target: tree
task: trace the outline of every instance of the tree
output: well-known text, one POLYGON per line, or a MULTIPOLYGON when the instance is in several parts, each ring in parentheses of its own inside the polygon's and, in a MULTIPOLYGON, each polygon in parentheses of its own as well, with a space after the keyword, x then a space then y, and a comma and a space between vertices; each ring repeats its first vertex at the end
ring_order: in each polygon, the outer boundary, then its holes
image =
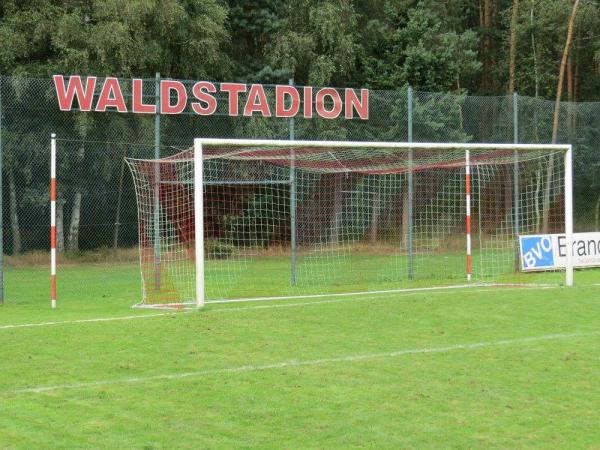
POLYGON ((574 0, 572 10, 567 29, 566 39, 560 65, 556 94, 554 113, 552 137, 552 143, 556 143, 558 135, 559 115, 564 81, 565 71, 571 47, 575 25, 575 21, 580 0, 574 0))
POLYGON ((281 0, 257 0, 250 2, 243 0, 229 0, 229 19, 227 23, 229 34, 236 35, 229 52, 233 61, 233 73, 236 78, 248 81, 253 81, 265 83, 270 82, 286 82, 290 75, 289 68, 266 64, 265 53, 273 39, 280 31, 285 22, 282 17, 287 9, 281 7, 281 0))
POLYGON ((512 11, 511 15, 510 36, 509 68, 509 72, 508 95, 512 96, 515 90, 516 57, 517 41, 517 26, 519 11, 519 0, 513 0, 512 11))
POLYGON ((274 36, 274 44, 267 50, 267 59, 272 66, 287 70, 298 84, 323 85, 331 84, 337 86, 352 84, 351 76, 356 66, 358 47, 356 40, 360 33, 357 27, 357 15, 350 0, 301 0, 296 2, 286 1, 282 27, 274 36))
POLYGON ((367 26, 367 33, 371 36, 361 62, 367 84, 375 88, 394 89, 408 84, 417 89, 432 91, 447 91, 461 88, 461 79, 470 77, 480 69, 481 65, 477 60, 476 46, 478 40, 473 30, 455 31, 446 26, 452 25, 438 15, 436 9, 428 7, 426 3, 419 3, 416 7, 407 8, 402 4, 385 3, 386 14, 384 18, 374 19, 367 26))
MULTIPOLYGON (((560 108, 565 72, 570 49, 571 47, 577 12, 580 0, 574 0, 571 14, 569 20, 563 53, 560 64, 554 111, 552 133, 552 143, 556 143, 558 136, 560 108)), ((544 234, 548 232, 550 193, 548 188, 544 193, 543 219, 542 230, 544 234)), ((551 186, 552 180, 552 176, 554 169, 554 158, 552 154, 549 159, 546 176, 547 186, 551 186)))

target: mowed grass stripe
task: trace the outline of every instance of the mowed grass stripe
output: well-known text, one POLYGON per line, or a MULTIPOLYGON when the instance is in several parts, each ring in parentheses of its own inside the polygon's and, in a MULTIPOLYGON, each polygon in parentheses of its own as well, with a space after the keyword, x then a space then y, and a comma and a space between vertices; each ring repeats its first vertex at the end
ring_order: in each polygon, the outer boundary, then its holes
POLYGON ((133 315, 58 321, 0 325, 0 331, 5 330, 23 328, 30 328, 62 325, 134 320, 170 316, 181 314, 200 313, 205 314, 225 312, 247 311, 261 309, 291 308, 315 305, 373 300, 385 301, 390 300, 394 301, 398 298, 421 296, 438 296, 451 295, 453 290, 461 290, 468 289, 475 293, 480 292, 487 292, 491 289, 514 290, 540 290, 555 289, 559 286, 529 286, 525 287, 491 286, 483 288, 478 286, 466 287, 459 287, 412 289, 401 291, 389 291, 341 294, 329 294, 293 297, 294 301, 305 298, 307 302, 291 302, 292 298, 284 303, 279 303, 251 306, 222 307, 212 308, 211 305, 221 305, 258 302, 279 302, 283 298, 263 299, 248 299, 238 302, 230 300, 228 301, 208 302, 205 309, 196 309, 180 310, 174 309, 159 313, 143 312, 133 315), (316 300, 329 297, 344 297, 324 300, 316 300))
POLYGON ((294 359, 265 365, 247 365, 235 367, 199 371, 168 374, 112 380, 105 380, 49 386, 42 386, 18 389, 11 391, 15 394, 34 393, 40 393, 68 389, 79 389, 93 387, 103 387, 122 384, 135 384, 166 380, 172 381, 187 378, 199 377, 209 375, 241 373, 293 367, 325 365, 330 364, 359 362, 385 358, 393 358, 406 355, 437 353, 443 353, 460 350, 474 350, 487 347, 517 345, 543 341, 560 340, 600 336, 600 330, 584 333, 568 333, 538 336, 514 339, 507 339, 496 341, 461 344, 434 348, 404 349, 391 352, 370 354, 357 354, 303 361, 294 359))
MULTIPOLYGON (((384 295, 358 301, 337 298, 254 304, 211 305, 201 312, 186 314, 169 313, 153 320, 125 320, 6 330, 1 333, 3 344, 0 413, 0 447, 33 448, 306 448, 370 447, 375 448, 527 448, 593 448, 598 418, 597 403, 600 344, 596 336, 547 340, 461 350, 450 347, 578 333, 596 333, 600 328, 600 301, 597 286, 568 289, 477 289, 415 293, 408 296, 384 295), (202 372, 206 373, 172 380, 168 379, 33 393, 14 393, 22 389, 112 380, 172 376, 202 372), (432 349, 438 352, 386 356, 391 353, 432 349), (365 357, 385 355, 357 361, 322 362, 331 359, 365 357), (290 362, 304 365, 255 369, 290 362), (249 367, 249 371, 224 372, 249 367)), ((54 320, 119 315, 114 303, 103 305, 89 297, 47 316, 54 320)), ((29 323, 45 318, 28 305, 29 323)))
POLYGON ((442 347, 470 342, 495 341, 508 336, 516 338, 565 332, 596 330, 600 328, 593 312, 599 304, 589 301, 575 303, 566 301, 572 290, 530 291, 531 298, 515 296, 515 292, 502 289, 488 293, 467 291, 444 295, 445 302, 425 294, 416 294, 400 302, 394 297, 380 299, 387 301, 331 302, 314 307, 288 307, 282 304, 271 310, 265 310, 266 305, 257 305, 237 315, 238 308, 215 308, 214 314, 206 313, 180 315, 172 314, 164 320, 103 322, 50 329, 38 328, 14 330, 5 335, 4 379, 0 381, 0 390, 46 384, 61 384, 66 376, 84 381, 110 378, 114 375, 130 376, 145 376, 173 371, 193 371, 242 366, 249 363, 260 364, 292 358, 307 360, 356 353, 357 348, 366 353, 394 352, 399 348, 421 348, 442 347))

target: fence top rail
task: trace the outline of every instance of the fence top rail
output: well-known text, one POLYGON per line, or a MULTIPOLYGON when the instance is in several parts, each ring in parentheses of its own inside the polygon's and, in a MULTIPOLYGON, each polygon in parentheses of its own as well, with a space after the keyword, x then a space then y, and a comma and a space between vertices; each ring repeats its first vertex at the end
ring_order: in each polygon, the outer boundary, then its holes
POLYGON ((565 152, 571 150, 572 145, 568 144, 525 144, 503 143, 439 143, 417 142, 387 142, 365 141, 332 141, 292 140, 246 139, 206 138, 197 138, 194 140, 203 146, 265 146, 298 147, 329 147, 352 148, 365 148, 414 149, 446 150, 451 149, 478 150, 508 150, 531 151, 549 150, 560 152, 565 152))

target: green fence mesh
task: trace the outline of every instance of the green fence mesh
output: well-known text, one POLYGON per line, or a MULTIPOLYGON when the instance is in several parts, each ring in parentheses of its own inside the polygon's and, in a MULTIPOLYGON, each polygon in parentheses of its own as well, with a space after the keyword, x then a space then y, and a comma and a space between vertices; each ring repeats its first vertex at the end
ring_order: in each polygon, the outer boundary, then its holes
MULTIPOLYGON (((138 268, 136 203, 131 177, 124 165, 124 157, 152 158, 157 150, 165 156, 190 146, 194 137, 262 138, 287 139, 292 135, 299 140, 408 141, 410 129, 415 142, 498 142, 547 143, 551 141, 554 102, 527 97, 485 97, 401 90, 370 92, 370 119, 293 119, 250 117, 230 117, 222 106, 212 116, 199 116, 188 110, 179 115, 159 116, 109 112, 63 112, 59 110, 52 79, 1 76, 0 99, 2 170, 2 216, 5 276, 5 298, 7 302, 47 301, 49 297, 47 266, 49 258, 49 169, 50 133, 58 135, 57 191, 58 195, 59 297, 77 296, 81 292, 95 292, 100 302, 103 295, 102 285, 123 279, 114 276, 114 267, 129 278, 119 293, 125 305, 135 303, 140 297, 138 268), (26 279, 29 289, 19 288, 26 279)), ((600 225, 600 103, 572 103, 562 102, 558 143, 574 144, 575 231, 598 231, 600 225)), ((145 103, 155 103, 153 79, 145 82, 145 103)), ((120 80, 127 103, 130 96, 130 80, 120 80)), ((275 86, 264 85, 267 97, 274 98, 275 86)), ((227 105, 226 99, 219 98, 219 105, 227 105)), ((194 82, 184 82, 190 91, 194 82)))

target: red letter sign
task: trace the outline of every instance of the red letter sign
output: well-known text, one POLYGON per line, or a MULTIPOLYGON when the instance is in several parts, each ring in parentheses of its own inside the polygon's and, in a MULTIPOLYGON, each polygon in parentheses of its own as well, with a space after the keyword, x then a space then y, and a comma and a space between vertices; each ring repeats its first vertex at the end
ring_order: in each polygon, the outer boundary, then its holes
POLYGON ((54 75, 53 77, 60 110, 63 111, 71 111, 74 97, 76 96, 80 111, 91 111, 96 81, 96 77, 88 76, 86 83, 86 89, 83 88, 81 78, 80 76, 71 76, 69 79, 68 86, 65 90, 64 79, 63 75, 54 75))
POLYGON ((361 119, 366 120, 369 118, 369 91, 366 89, 360 89, 361 99, 359 100, 354 90, 355 89, 345 88, 345 119, 353 119, 353 112, 355 109, 361 119))
POLYGON ((342 110, 342 102, 339 94, 336 89, 330 88, 323 88, 317 92, 316 99, 316 109, 318 114, 322 117, 328 119, 333 119, 337 118, 340 114, 342 110), (332 99, 333 103, 333 107, 330 111, 326 109, 324 103, 326 95, 332 99))
POLYGON ((298 113, 300 106, 300 97, 297 89, 292 86, 278 85, 276 88, 276 117, 294 117, 298 113), (290 107, 285 109, 285 97, 289 95, 290 101, 290 107))
POLYGON ((304 87, 303 91, 304 93, 304 105, 303 112, 304 118, 312 118, 313 116, 312 103, 312 96, 313 88, 311 87, 304 87))
POLYGON ((192 89, 194 97, 200 101, 198 102, 193 102, 191 105, 194 112, 200 115, 211 115, 217 110, 217 100, 207 92, 216 93, 216 88, 212 82, 197 82, 192 89))
POLYGON ((179 114, 184 110, 187 104, 187 93, 185 87, 181 82, 173 80, 162 80, 160 84, 161 92, 161 97, 160 101, 161 105, 161 114, 179 114), (176 95, 176 103, 171 105, 171 91, 175 91, 176 95))
POLYGON ((105 112, 107 107, 112 107, 117 108, 117 111, 121 113, 126 113, 127 111, 119 83, 118 78, 107 77, 104 82, 95 110, 98 112, 105 112))
POLYGON ((263 117, 270 117, 271 114, 266 97, 263 87, 259 84, 253 84, 250 89, 244 110, 244 116, 252 116, 252 113, 256 111, 261 113, 263 117))
POLYGON ((155 114, 156 112, 156 106, 151 104, 143 104, 143 79, 133 79, 132 82, 132 113, 155 114))
POLYGON ((238 83, 221 83, 220 87, 222 91, 229 93, 229 116, 238 116, 239 110, 238 93, 246 91, 246 85, 238 83))

